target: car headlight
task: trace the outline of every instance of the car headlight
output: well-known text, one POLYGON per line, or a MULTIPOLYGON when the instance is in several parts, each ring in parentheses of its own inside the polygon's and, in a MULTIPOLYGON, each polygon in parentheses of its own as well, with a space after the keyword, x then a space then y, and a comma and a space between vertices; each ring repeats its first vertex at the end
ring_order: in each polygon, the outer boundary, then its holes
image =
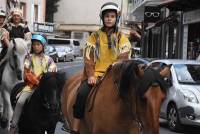
POLYGON ((199 103, 196 96, 193 92, 188 90, 183 90, 185 91, 182 91, 184 99, 185 100, 192 103, 199 103))

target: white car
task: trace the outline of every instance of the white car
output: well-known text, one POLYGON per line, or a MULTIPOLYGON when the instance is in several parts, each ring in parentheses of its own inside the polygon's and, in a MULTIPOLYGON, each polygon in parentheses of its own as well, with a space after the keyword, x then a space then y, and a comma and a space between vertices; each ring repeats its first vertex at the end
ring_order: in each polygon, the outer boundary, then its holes
POLYGON ((200 62, 189 60, 174 60, 165 59, 161 60, 154 60, 147 66, 159 69, 166 65, 172 65, 171 68, 171 74, 168 79, 168 83, 170 87, 167 92, 167 96, 163 103, 161 107, 161 111, 160 116, 162 118, 167 119, 168 125, 171 131, 177 131, 181 130, 183 124, 186 125, 191 125, 200 126, 200 62))
POLYGON ((58 56, 58 60, 61 61, 65 62, 68 61, 73 61, 74 59, 74 54, 72 49, 68 46, 55 46, 55 48, 57 52, 58 56))

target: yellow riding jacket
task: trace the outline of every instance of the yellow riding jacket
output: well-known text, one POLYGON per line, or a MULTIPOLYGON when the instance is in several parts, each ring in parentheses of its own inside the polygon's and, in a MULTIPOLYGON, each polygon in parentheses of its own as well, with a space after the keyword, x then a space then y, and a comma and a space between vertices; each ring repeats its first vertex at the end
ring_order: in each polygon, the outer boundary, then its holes
POLYGON ((48 72, 53 72, 57 71, 57 67, 52 58, 46 55, 40 56, 34 55, 36 54, 31 54, 31 55, 26 57, 24 65, 25 70, 24 71, 24 78, 27 84, 27 86, 22 90, 25 91, 31 91, 33 88, 34 87, 38 85, 40 79, 42 74, 48 72))
POLYGON ((131 54, 131 45, 127 37, 121 33, 120 32, 114 33, 111 34, 110 39, 111 43, 111 47, 109 49, 108 44, 108 37, 106 33, 100 29, 96 32, 92 33, 89 37, 86 43, 86 45, 84 53, 84 64, 85 62, 84 74, 83 79, 87 79, 90 76, 97 76, 95 77, 101 76, 104 74, 108 67, 119 59, 126 59, 130 58, 131 54))

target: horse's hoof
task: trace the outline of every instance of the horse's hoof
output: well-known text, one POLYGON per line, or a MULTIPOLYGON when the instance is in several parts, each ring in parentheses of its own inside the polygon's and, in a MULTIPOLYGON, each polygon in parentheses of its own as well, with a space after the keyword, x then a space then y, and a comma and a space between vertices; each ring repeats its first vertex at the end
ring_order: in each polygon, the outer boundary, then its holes
POLYGON ((5 129, 6 127, 7 129, 8 124, 8 120, 4 118, 1 118, 0 120, 0 124, 1 128, 5 129))

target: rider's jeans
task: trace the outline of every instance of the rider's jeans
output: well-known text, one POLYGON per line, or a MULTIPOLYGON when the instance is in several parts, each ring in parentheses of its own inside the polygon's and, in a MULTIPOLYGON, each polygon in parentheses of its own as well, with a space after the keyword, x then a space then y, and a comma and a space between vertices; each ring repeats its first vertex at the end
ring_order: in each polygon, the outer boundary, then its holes
POLYGON ((73 113, 74 117, 80 119, 84 117, 85 105, 87 98, 88 95, 92 87, 93 86, 89 85, 87 80, 86 80, 82 82, 79 88, 77 96, 76 101, 73 107, 73 113))
POLYGON ((22 112, 23 108, 24 105, 26 101, 32 94, 32 92, 22 91, 22 93, 21 93, 16 105, 14 111, 12 120, 12 124, 16 126, 17 124, 18 126, 18 122, 22 112))

